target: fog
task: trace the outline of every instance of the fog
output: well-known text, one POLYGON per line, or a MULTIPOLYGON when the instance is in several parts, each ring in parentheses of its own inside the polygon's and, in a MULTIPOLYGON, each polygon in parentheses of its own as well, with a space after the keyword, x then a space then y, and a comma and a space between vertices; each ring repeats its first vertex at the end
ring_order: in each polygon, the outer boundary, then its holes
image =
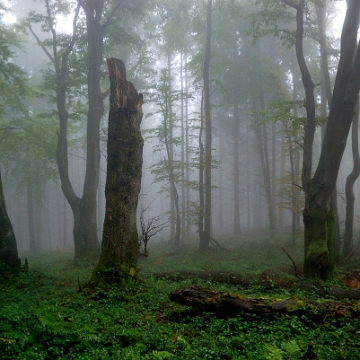
MULTIPOLYGON (((302 212, 304 196, 301 186, 303 119, 306 115, 302 103, 305 97, 294 49, 294 12, 284 7, 289 20, 274 19, 284 31, 274 36, 274 26, 269 22, 268 32, 261 22, 258 28, 252 28, 252 14, 262 11, 247 0, 215 2, 212 17, 212 30, 210 76, 210 91, 212 134, 211 228, 212 237, 221 242, 224 237, 240 238, 255 232, 269 233, 272 214, 275 234, 287 234, 298 246, 303 242, 302 212), (293 151, 294 169, 290 168, 290 151, 293 151), (284 111, 285 103, 294 102, 288 111, 284 111), (291 235, 291 225, 295 225, 295 233, 291 235), (296 195, 296 209, 291 201, 296 195), (291 178, 291 170, 296 179, 294 184, 291 178)), ((199 135, 202 130, 201 144, 205 144, 206 127, 201 130, 202 92, 203 87, 202 68, 204 55, 206 15, 204 1, 161 1, 148 4, 139 0, 139 8, 125 12, 120 21, 112 25, 105 36, 102 71, 106 73, 106 57, 117 57, 125 61, 127 77, 144 96, 142 129, 144 141, 142 186, 138 210, 149 207, 146 217, 164 216, 169 225, 153 238, 151 242, 165 242, 171 248, 175 241, 177 211, 171 181, 177 189, 180 212, 180 244, 197 244, 199 240, 198 220, 199 214, 199 135), (175 174, 171 180, 165 164, 170 163, 175 174), (169 130, 168 139, 164 134, 164 120, 169 130)), ((32 88, 24 100, 28 110, 25 121, 33 121, 32 133, 24 136, 30 140, 22 149, 10 141, 3 141, 1 163, 7 209, 15 231, 19 250, 73 249, 73 213, 62 192, 55 156, 58 122, 54 90, 49 85, 48 70, 53 71, 48 57, 38 42, 51 40, 51 33, 42 31, 45 27, 31 19, 30 23, 38 39, 25 26, 21 41, 21 48, 14 47, 16 64, 23 68, 32 88), (36 245, 31 247, 31 235, 36 245), (36 142, 37 131, 41 135, 36 142)), ((74 82, 68 88, 70 118, 68 159, 70 179, 77 196, 82 196, 86 167, 86 116, 88 109, 88 99, 86 94, 87 58, 84 42, 84 13, 80 11, 78 23, 80 36, 69 64, 69 80, 74 82)), ((320 154, 323 132, 328 109, 324 95, 319 45, 316 39, 318 29, 315 9, 310 7, 305 24, 307 30, 304 39, 305 57, 315 84, 318 122, 314 143, 314 170, 320 154)), ((333 85, 338 62, 340 31, 344 16, 345 2, 327 1, 327 37, 329 73, 333 85)), ((101 240, 105 206, 107 113, 109 99, 105 97, 100 131, 101 153, 97 199, 98 236, 101 240)), ((345 220, 345 181, 353 166, 350 136, 337 181, 338 214, 342 233, 345 220)), ((14 1, 9 4, 11 14, 3 16, 2 21, 8 24, 20 25, 30 11, 45 15, 44 1, 14 1)), ((58 36, 72 34, 73 5, 69 10, 56 15, 58 36)), ((355 239, 358 231, 360 184, 357 180, 354 187, 355 198, 355 239)), ((106 93, 109 83, 106 74, 101 81, 102 90, 106 93)), ((59 41, 57 48, 60 53, 64 44, 59 41)), ((51 46, 41 42, 49 52, 51 46)))

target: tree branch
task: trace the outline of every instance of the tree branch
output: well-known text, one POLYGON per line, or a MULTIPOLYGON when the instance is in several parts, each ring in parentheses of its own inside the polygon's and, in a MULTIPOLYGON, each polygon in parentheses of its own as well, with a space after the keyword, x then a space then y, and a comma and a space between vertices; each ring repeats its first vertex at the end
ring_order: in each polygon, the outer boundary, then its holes
MULTIPOLYGON (((107 27, 112 23, 116 13, 119 9, 121 7, 127 3, 129 3, 129 0, 123 0, 117 4, 111 11, 109 15, 107 17, 105 22, 101 25, 101 29, 103 30, 107 27)), ((117 19, 119 20, 122 18, 125 12, 125 10, 123 10, 123 14, 117 19)))
POLYGON ((282 0, 283 3, 297 10, 299 9, 299 5, 296 4, 288 0, 282 0))
POLYGON ((39 37, 37 35, 33 30, 31 26, 29 25, 27 25, 27 27, 35 38, 38 44, 43 50, 45 54, 46 54, 53 64, 55 64, 55 60, 54 58, 43 44, 39 37))

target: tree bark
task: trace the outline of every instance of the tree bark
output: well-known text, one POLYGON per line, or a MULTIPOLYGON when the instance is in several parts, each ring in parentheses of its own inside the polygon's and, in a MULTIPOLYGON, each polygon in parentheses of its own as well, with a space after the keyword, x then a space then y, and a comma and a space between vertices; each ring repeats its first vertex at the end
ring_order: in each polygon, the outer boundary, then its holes
POLYGON ((87 78, 89 107, 87 116, 86 149, 86 169, 83 190, 83 194, 80 200, 80 204, 79 219, 75 219, 75 223, 79 224, 79 230, 81 237, 85 243, 85 251, 97 254, 99 249, 99 243, 97 233, 97 191, 99 180, 100 154, 100 126, 101 118, 104 112, 104 95, 101 90, 102 69, 103 57, 104 27, 101 21, 104 4, 104 0, 93 1, 88 0, 81 3, 86 15, 86 22, 88 53, 88 67, 87 78))
POLYGON ((106 209, 100 258, 97 266, 94 271, 90 282, 100 286, 106 283, 121 282, 130 276, 135 276, 139 249, 136 221, 136 212, 141 183, 143 140, 140 129, 140 125, 142 118, 142 110, 143 98, 131 83, 126 80, 126 71, 122 60, 108 58, 108 66, 111 85, 109 121, 108 131, 107 164, 107 176, 105 189, 106 209))
POLYGON ((240 222, 240 174, 239 151, 239 144, 240 140, 239 127, 240 123, 239 110, 239 105, 235 101, 233 115, 234 116, 233 121, 233 165, 234 177, 233 181, 234 181, 233 187, 234 195, 234 214, 233 223, 234 227, 233 231, 234 235, 238 235, 241 233, 240 222))
MULTIPOLYGON (((253 110, 255 110, 255 131, 261 164, 261 167, 266 198, 268 211, 268 216, 270 235, 270 239, 273 239, 275 234, 276 221, 275 194, 273 193, 274 185, 271 183, 276 180, 271 172, 269 155, 269 151, 267 129, 267 125, 265 124, 260 125, 260 120, 257 107, 257 97, 259 100, 260 108, 261 112, 266 110, 265 101, 265 96, 263 86, 261 64, 259 60, 257 62, 257 67, 259 74, 259 79, 258 94, 252 94, 252 102, 253 110)), ((259 47, 256 47, 257 58, 260 59, 260 55, 259 47)))
POLYGON ((0 276, 3 280, 9 277, 9 276, 18 274, 20 270, 20 260, 18 256, 17 244, 15 236, 12 225, 7 212, 2 182, 1 175, 1 170, 0 172, 0 276))
MULTIPOLYGON (((274 238, 275 230, 275 219, 273 205, 273 196, 272 192, 271 179, 269 157, 268 150, 267 137, 266 124, 260 125, 260 121, 256 104, 256 100, 254 95, 252 100, 255 120, 255 133, 257 142, 257 146, 259 154, 261 165, 261 169, 266 197, 267 206, 269 223, 270 237, 272 239, 274 238)), ((265 104, 262 100, 261 110, 264 111, 265 109, 265 104)), ((260 89, 261 94, 260 98, 263 99, 262 89, 260 89)))
POLYGON ((290 164, 290 168, 291 190, 291 211, 292 215, 291 238, 291 242, 293 246, 296 246, 296 239, 297 227, 296 218, 298 215, 299 205, 298 196, 299 190, 296 185, 297 185, 297 179, 295 165, 295 157, 294 155, 295 151, 291 134, 288 124, 284 121, 283 123, 285 135, 287 140, 289 156, 290 164))
POLYGON ((353 167, 351 173, 347 176, 345 188, 346 202, 345 231, 344 229, 344 245, 342 254, 346 257, 349 256, 353 248, 353 237, 354 215, 354 206, 355 202, 354 187, 355 182, 360 174, 360 160, 358 140, 359 106, 359 101, 356 107, 356 113, 353 120, 352 125, 352 145, 353 167))
POLYGON ((164 159, 168 174, 170 187, 169 191, 170 209, 170 238, 176 247, 177 239, 177 233, 179 230, 176 225, 177 214, 176 211, 176 203, 177 199, 174 191, 175 185, 175 179, 173 175, 174 151, 173 141, 174 139, 174 125, 172 80, 171 64, 172 60, 172 51, 170 42, 166 43, 167 67, 167 73, 164 79, 164 97, 165 103, 164 126, 164 138, 167 155, 167 161, 164 159))
MULTIPOLYGON (((316 6, 317 17, 318 21, 319 37, 320 52, 321 68, 322 79, 323 83, 322 87, 322 91, 324 91, 328 106, 330 109, 332 98, 330 76, 328 61, 328 48, 326 36, 326 0, 316 6)), ((337 191, 336 184, 332 196, 333 209, 334 213, 335 225, 335 249, 337 249, 336 253, 338 254, 338 250, 340 246, 340 224, 338 210, 337 191)), ((321 111, 321 116, 326 116, 326 100, 324 104, 322 98, 321 111)), ((323 136, 325 131, 326 126, 324 126, 322 130, 322 134, 323 136)))
POLYGON ((276 147, 277 139, 276 124, 274 121, 271 125, 271 188, 272 200, 273 224, 274 232, 276 231, 277 223, 278 212, 277 205, 277 180, 276 182, 277 174, 277 145, 276 147))
POLYGON ((305 229, 305 248, 304 275, 309 278, 319 277, 323 279, 333 279, 334 271, 335 243, 334 245, 335 229, 334 218, 331 197, 335 187, 341 161, 346 145, 346 141, 354 114, 355 105, 358 98, 360 83, 360 49, 357 43, 357 32, 359 27, 360 9, 360 2, 356 0, 348 0, 348 6, 341 37, 341 47, 340 58, 331 104, 328 122, 326 129, 318 166, 312 179, 308 181, 305 190, 305 208, 303 213, 305 229))
MULTIPOLYGON (((35 238, 35 234, 34 215, 35 211, 34 210, 34 200, 32 184, 30 179, 28 177, 26 184, 26 188, 27 210, 28 219, 29 239, 29 248, 30 252, 34 252, 37 250, 37 246, 35 238)), ((29 154, 28 155, 28 167, 31 168, 31 162, 29 154)))
POLYGON ((181 180, 182 184, 181 189, 181 228, 184 240, 186 240, 186 218, 187 220, 186 211, 186 189, 185 168, 187 167, 187 163, 185 163, 185 151, 187 150, 185 146, 185 131, 186 123, 185 125, 184 106, 184 77, 183 58, 185 52, 181 51, 180 56, 180 76, 181 92, 180 97, 181 105, 180 103, 181 111, 181 180))
MULTIPOLYGON (((186 173, 186 184, 189 184, 190 176, 190 172, 188 164, 190 163, 190 153, 189 124, 189 110, 188 87, 188 81, 187 58, 187 53, 185 53, 185 60, 184 69, 185 73, 184 77, 186 97, 185 98, 185 139, 186 144, 185 149, 186 173)), ((183 229, 183 234, 186 233, 185 239, 188 240, 190 239, 191 227, 191 222, 190 215, 186 215, 186 229, 187 230, 183 229)), ((186 204, 190 204, 190 186, 186 186, 186 204)))
POLYGON ((204 97, 204 92, 203 90, 201 101, 200 120, 199 139, 198 137, 199 147, 199 201, 198 224, 198 229, 200 244, 200 251, 204 243, 204 210, 205 206, 204 191, 204 148, 202 140, 203 135, 204 121, 203 111, 204 97))
POLYGON ((212 158, 212 127, 211 114, 210 91, 210 81, 209 77, 211 53, 212 20, 212 0, 207 0, 207 15, 206 38, 205 54, 203 68, 204 96, 205 124, 206 133, 205 152, 205 198, 204 221, 204 234, 202 241, 200 241, 200 251, 206 251, 209 246, 211 234, 211 220, 212 198, 212 188, 211 190, 212 182, 211 172, 212 158))
POLYGON ((315 131, 315 100, 313 91, 314 89, 314 85, 308 68, 305 59, 303 48, 304 20, 304 14, 305 0, 301 0, 296 4, 293 3, 287 0, 282 1, 296 10, 296 40, 295 44, 296 56, 302 77, 302 81, 305 93, 305 102, 304 106, 307 114, 307 121, 304 130, 304 153, 303 158, 302 181, 303 187, 306 193, 308 185, 308 181, 311 179, 312 167, 312 149, 315 131))
POLYGON ((166 170, 168 174, 170 187, 171 229, 171 239, 174 243, 175 247, 180 247, 181 227, 181 215, 179 203, 179 196, 176 184, 174 164, 174 151, 173 147, 174 143, 174 125, 173 100, 171 66, 171 52, 168 48, 167 59, 168 57, 167 66, 167 78, 164 85, 165 93, 164 135, 164 139, 167 155, 167 159, 164 159, 166 170))

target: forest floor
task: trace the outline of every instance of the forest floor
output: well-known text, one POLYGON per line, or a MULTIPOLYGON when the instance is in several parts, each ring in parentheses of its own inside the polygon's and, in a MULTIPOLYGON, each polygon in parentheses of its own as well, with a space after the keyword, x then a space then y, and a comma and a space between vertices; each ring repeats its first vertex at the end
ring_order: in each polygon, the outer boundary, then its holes
MULTIPOLYGON (((360 359, 360 301, 342 300, 342 304, 348 304, 353 310, 352 316, 340 316, 323 312, 321 305, 334 300, 329 297, 321 297, 315 292, 309 292, 302 289, 271 289, 256 285, 250 287, 205 281, 196 278, 181 280, 160 279, 150 274, 171 273, 185 270, 189 271, 216 270, 258 274, 266 270, 292 272, 293 265, 282 249, 283 245, 300 268, 302 249, 291 247, 280 239, 270 244, 265 235, 244 235, 241 240, 229 238, 217 239, 227 251, 214 248, 206 254, 196 252, 196 241, 175 251, 165 242, 149 244, 149 257, 139 259, 139 267, 144 280, 140 282, 134 281, 123 287, 78 291, 78 286, 88 280, 95 262, 74 263, 71 252, 56 251, 20 254, 28 257, 30 269, 7 284, 0 284, 0 359, 117 359, 121 360, 152 359, 281 359, 360 359), (230 317, 220 316, 170 302, 168 295, 172 290, 194 286, 239 294, 243 296, 267 299, 299 299, 316 303, 319 307, 304 310, 298 313, 260 314, 243 313, 230 317)), ((337 267, 337 281, 322 286, 340 286, 346 269, 337 267)), ((353 268, 359 267, 360 260, 354 256, 353 268)))

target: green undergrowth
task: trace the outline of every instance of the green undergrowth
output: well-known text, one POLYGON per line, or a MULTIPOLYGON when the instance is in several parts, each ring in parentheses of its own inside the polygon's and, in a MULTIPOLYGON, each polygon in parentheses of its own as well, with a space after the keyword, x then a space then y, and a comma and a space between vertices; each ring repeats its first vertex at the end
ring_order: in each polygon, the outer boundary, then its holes
MULTIPOLYGON (((260 287, 244 288, 222 284, 215 284, 196 279, 177 282, 148 277, 142 282, 131 282, 125 287, 111 287, 103 289, 78 291, 78 287, 88 279, 95 264, 89 260, 75 264, 71 261, 71 253, 41 253, 29 256, 30 271, 19 276, 6 285, 0 285, 0 359, 117 359, 121 360, 152 359, 270 359, 274 360, 281 359, 360 359, 360 321, 353 317, 334 316, 322 311, 321 305, 332 299, 323 299, 299 290, 265 290, 260 287), (201 313, 189 308, 170 302, 167 295, 172 289, 197 286, 254 297, 309 299, 319 305, 319 310, 305 311, 300 314, 264 315, 244 314, 228 318, 218 317, 211 313, 201 313)), ((190 249, 185 248, 182 255, 184 269, 209 269, 211 265, 218 269, 242 271, 261 271, 263 266, 270 267, 265 258, 261 260, 258 254, 253 261, 264 261, 265 265, 250 264, 249 254, 246 259, 246 264, 241 264, 241 258, 245 256, 240 249, 235 253, 211 253, 194 256, 190 249), (208 264, 216 258, 219 264, 208 264)), ((178 253, 166 256, 166 250, 152 246, 149 258, 140 260, 143 273, 160 272, 175 269, 175 259, 179 266, 181 257, 178 253), (156 265, 162 258, 162 265, 156 265)), ((279 259, 284 255, 273 246, 269 250, 276 252, 271 259, 279 259)))
POLYGON ((303 257, 303 246, 294 247, 289 244, 289 237, 285 234, 270 242, 267 234, 260 234, 258 235, 231 237, 225 237, 217 239, 222 247, 221 249, 212 243, 208 252, 201 254, 198 251, 198 238, 181 245, 178 249, 174 249, 165 242, 150 243, 149 248, 149 257, 139 259, 139 266, 143 273, 172 272, 184 270, 208 270, 213 269, 227 271, 234 271, 247 273, 252 272, 259 272, 273 268, 280 268, 293 270, 291 262, 282 248, 288 251, 296 262, 300 265, 303 257))

